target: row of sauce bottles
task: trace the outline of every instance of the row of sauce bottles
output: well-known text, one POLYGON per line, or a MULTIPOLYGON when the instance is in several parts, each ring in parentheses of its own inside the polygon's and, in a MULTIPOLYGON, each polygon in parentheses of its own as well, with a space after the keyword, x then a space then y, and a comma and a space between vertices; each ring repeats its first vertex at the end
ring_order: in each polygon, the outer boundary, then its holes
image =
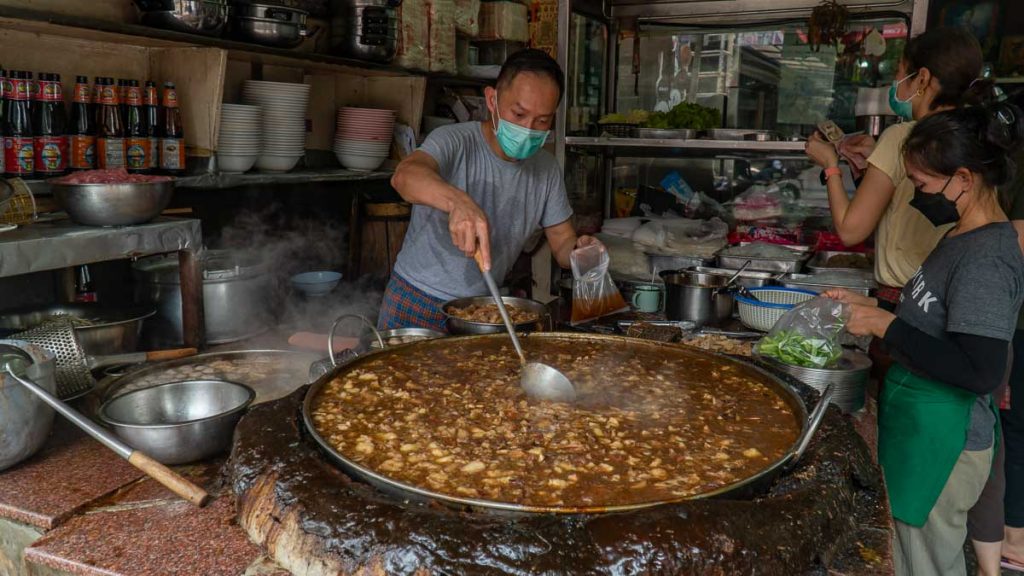
POLYGON ((77 76, 69 118, 66 112, 60 74, 41 73, 35 82, 30 71, 0 71, 0 122, 3 138, 3 152, 0 156, 0 169, 8 177, 52 177, 79 170, 124 168, 133 173, 183 174, 185 169, 184 129, 175 85, 169 81, 164 84, 162 98, 158 100, 156 83, 148 81, 141 87, 138 80, 118 80, 108 77, 97 77, 91 86, 86 76, 77 76))

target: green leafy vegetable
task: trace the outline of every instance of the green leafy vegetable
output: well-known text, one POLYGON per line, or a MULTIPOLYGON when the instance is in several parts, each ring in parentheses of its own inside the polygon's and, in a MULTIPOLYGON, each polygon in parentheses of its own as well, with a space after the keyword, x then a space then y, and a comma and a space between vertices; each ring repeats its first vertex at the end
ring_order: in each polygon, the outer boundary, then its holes
POLYGON ((649 115, 645 124, 646 128, 669 129, 683 129, 704 130, 719 127, 721 123, 720 110, 682 101, 667 112, 654 112, 649 115))
POLYGON ((781 330, 767 336, 759 343, 758 350, 761 354, 772 357, 784 363, 797 366, 812 368, 824 368, 832 365, 839 360, 842 354, 842 349, 838 342, 817 338, 807 338, 795 331, 781 330))

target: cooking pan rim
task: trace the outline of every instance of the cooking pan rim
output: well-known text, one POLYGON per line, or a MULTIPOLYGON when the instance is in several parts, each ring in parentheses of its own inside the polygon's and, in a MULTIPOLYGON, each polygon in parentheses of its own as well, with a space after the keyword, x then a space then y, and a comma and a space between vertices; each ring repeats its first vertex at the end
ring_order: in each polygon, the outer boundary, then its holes
POLYGON ((754 363, 726 355, 673 344, 614 335, 561 332, 530 333, 524 338, 545 339, 569 338, 578 340, 626 342, 658 348, 670 347, 697 356, 708 356, 752 370, 768 380, 770 386, 790 407, 800 427, 800 432, 787 450, 777 459, 754 474, 714 490, 690 496, 652 502, 609 506, 534 506, 454 496, 432 491, 390 478, 348 459, 326 442, 316 429, 311 417, 313 401, 325 385, 342 373, 373 359, 378 355, 395 352, 406 347, 426 345, 441 345, 469 339, 487 339, 494 340, 507 338, 506 334, 455 336, 442 339, 413 342, 367 353, 338 366, 312 383, 307 390, 302 405, 302 420, 306 431, 331 462, 342 471, 358 480, 366 481, 377 489, 406 492, 451 506, 480 508, 492 511, 555 514, 598 514, 631 511, 717 497, 743 488, 783 471, 797 455, 798 448, 811 431, 807 406, 798 392, 782 378, 754 363))

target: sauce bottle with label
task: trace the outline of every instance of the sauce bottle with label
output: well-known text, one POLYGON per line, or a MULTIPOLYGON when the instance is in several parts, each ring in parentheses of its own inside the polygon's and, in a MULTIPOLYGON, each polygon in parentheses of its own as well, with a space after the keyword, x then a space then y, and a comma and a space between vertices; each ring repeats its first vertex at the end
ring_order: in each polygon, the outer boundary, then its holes
POLYGON ((93 127, 98 126, 100 122, 100 111, 101 89, 104 78, 97 76, 94 80, 90 98, 91 102, 90 109, 92 111, 93 119, 93 127))
POLYGON ((185 166, 184 131, 174 82, 165 82, 164 86, 162 106, 162 116, 160 124, 160 149, 161 171, 167 174, 176 175, 184 174, 185 166))
POLYGON ((46 178, 63 175, 67 170, 68 156, 67 121, 60 75, 52 73, 40 73, 33 109, 35 168, 37 176, 46 178))
POLYGON ((159 107, 158 94, 156 83, 152 81, 145 82, 144 97, 144 116, 147 133, 149 137, 149 168, 151 172, 157 171, 160 166, 159 152, 160 148, 159 131, 159 116, 158 111, 159 107))
POLYGON ((70 148, 68 164, 71 170, 90 170, 95 168, 96 156, 95 143, 96 139, 95 134, 96 130, 95 115, 91 98, 91 90, 86 76, 77 76, 73 100, 69 132, 70 148))
POLYGON ((3 114, 3 144, 5 159, 5 175, 12 177, 30 178, 34 173, 34 164, 35 158, 30 98, 32 91, 32 73, 24 71, 11 71, 5 90, 5 104, 3 114))
POLYGON ((97 127, 97 167, 101 169, 125 168, 125 133, 115 87, 111 78, 104 78, 101 85, 100 108, 100 121, 97 127))
POLYGON ((144 115, 142 91, 137 80, 129 80, 125 90, 124 115, 126 140, 126 167, 130 173, 149 173, 150 142, 144 115))

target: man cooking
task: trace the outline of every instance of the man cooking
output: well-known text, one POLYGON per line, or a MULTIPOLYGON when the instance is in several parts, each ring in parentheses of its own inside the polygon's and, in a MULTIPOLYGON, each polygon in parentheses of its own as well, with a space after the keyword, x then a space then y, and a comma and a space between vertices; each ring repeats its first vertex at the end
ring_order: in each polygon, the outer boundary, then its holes
POLYGON ((484 295, 488 292, 474 256, 479 250, 483 264, 500 284, 524 248, 526 241, 541 228, 559 265, 569 268, 572 249, 599 242, 590 236, 578 237, 570 219, 572 215, 560 167, 552 155, 541 149, 554 123, 554 116, 564 91, 564 76, 557 62, 540 50, 526 49, 511 55, 503 65, 494 88, 486 87, 484 93, 491 120, 450 125, 432 131, 420 148, 400 163, 390 183, 406 201, 414 205, 410 225, 382 302, 378 328, 420 327, 445 331, 442 303, 455 298, 484 295))

